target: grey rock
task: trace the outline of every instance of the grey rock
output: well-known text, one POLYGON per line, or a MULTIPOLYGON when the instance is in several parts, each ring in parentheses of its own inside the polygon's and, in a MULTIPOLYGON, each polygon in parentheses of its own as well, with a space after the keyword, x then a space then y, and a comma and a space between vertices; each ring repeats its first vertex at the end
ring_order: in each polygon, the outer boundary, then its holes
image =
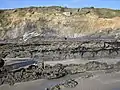
POLYGON ((96 61, 92 61, 87 63, 86 62, 85 67, 87 71, 92 70, 104 70, 108 68, 108 67, 107 63, 101 63, 96 61))
POLYGON ((77 86, 78 84, 78 82, 72 79, 68 79, 70 80, 67 80, 63 83, 64 87, 69 88, 73 88, 77 86))

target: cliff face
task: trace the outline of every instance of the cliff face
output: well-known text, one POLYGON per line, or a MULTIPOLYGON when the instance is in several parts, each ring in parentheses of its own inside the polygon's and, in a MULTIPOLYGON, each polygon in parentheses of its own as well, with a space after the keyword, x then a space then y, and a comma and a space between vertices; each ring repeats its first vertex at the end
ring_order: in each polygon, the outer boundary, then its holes
POLYGON ((83 9, 75 8, 68 8, 58 7, 52 6, 54 7, 35 7, 23 8, 7 10, 0 10, 0 40, 8 39, 12 39, 19 38, 23 39, 24 41, 31 37, 42 36, 55 36, 62 37, 76 37, 91 34, 102 31, 103 30, 108 30, 108 28, 112 28, 109 30, 115 30, 118 28, 120 28, 120 11, 118 10, 106 9, 92 8, 94 7, 88 8, 81 8, 83 9))

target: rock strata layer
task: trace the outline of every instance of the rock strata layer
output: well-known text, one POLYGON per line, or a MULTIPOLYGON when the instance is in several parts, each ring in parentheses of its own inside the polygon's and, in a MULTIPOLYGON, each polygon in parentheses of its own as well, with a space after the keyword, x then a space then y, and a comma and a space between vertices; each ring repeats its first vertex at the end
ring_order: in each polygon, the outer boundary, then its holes
POLYGON ((107 41, 99 40, 95 41, 95 40, 84 41, 80 41, 75 39, 75 40, 56 41, 41 41, 37 43, 21 43, 23 44, 15 43, 10 43, 0 44, 0 49, 1 49, 0 53, 0 57, 3 58, 16 58, 16 57, 20 58, 24 58, 28 57, 31 58, 35 58, 39 57, 41 60, 48 61, 63 60, 67 59, 88 58, 88 59, 93 58, 99 58, 106 57, 113 58, 118 56, 119 58, 120 54, 120 42, 117 40, 111 41, 105 40, 107 41))

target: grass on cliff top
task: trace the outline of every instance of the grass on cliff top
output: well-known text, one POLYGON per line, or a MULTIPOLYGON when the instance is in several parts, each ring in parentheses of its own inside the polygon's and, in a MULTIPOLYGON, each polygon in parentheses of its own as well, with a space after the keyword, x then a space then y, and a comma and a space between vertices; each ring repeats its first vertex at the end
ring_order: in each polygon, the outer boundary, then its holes
POLYGON ((95 11, 94 12, 101 18, 107 18, 120 17, 120 10, 116 10, 103 8, 97 8, 93 10, 95 11))
MULTIPOLYGON (((104 18, 109 18, 116 17, 120 16, 120 10, 109 9, 105 8, 100 8, 88 7, 82 8, 82 11, 78 11, 81 9, 79 8, 70 8, 58 6, 54 6, 44 7, 34 7, 30 6, 32 7, 20 8, 14 9, 10 9, 0 10, 0 14, 3 14, 4 14, 5 11, 11 11, 12 13, 16 13, 16 12, 20 14, 22 15, 20 16, 24 16, 26 14, 24 13, 30 12, 32 14, 34 12, 39 12, 44 11, 42 12, 46 11, 50 12, 57 11, 63 12, 67 11, 79 13, 84 12, 86 12, 87 15, 87 12, 90 12, 88 11, 93 12, 99 16, 99 17, 104 18)), ((0 15, 0 19, 1 19, 1 15, 0 15)))

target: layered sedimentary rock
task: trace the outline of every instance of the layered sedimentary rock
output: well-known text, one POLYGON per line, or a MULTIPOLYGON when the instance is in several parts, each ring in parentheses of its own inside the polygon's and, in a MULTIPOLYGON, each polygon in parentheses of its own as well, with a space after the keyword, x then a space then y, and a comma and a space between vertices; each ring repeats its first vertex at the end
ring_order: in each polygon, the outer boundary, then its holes
POLYGON ((0 57, 3 58, 7 58, 5 57, 11 58, 20 57, 33 57, 38 56, 42 59, 47 60, 62 60, 72 58, 96 57, 113 56, 119 55, 119 44, 120 34, 119 36, 120 30, 119 18, 120 16, 120 11, 118 10, 107 9, 90 7, 91 8, 70 8, 55 6, 51 6, 53 7, 38 7, 20 8, 16 9, 0 10, 0 49, 1 49, 0 53, 0 57))
POLYGON ((101 40, 97 40, 91 41, 93 40, 85 41, 81 41, 74 39, 76 40, 72 40, 56 41, 41 41, 37 43, 27 43, 23 44, 15 43, 5 44, 1 44, 0 49, 1 47, 0 56, 3 58, 17 58, 15 57, 22 58, 27 58, 25 57, 34 58, 38 57, 42 60, 47 61, 49 60, 50 61, 60 60, 80 58, 94 58, 109 57, 113 57, 120 56, 120 42, 116 40, 112 41, 105 40, 107 41, 101 40))
POLYGON ((50 6, 52 7, 32 7, 24 8, 12 9, 0 10, 0 40, 4 40, 13 39, 18 42, 25 41, 33 37, 33 38, 37 36, 47 38, 51 39, 49 38, 54 37, 54 38, 59 37, 79 37, 103 31, 107 31, 108 33, 112 31, 117 31, 116 29, 120 28, 120 22, 119 24, 120 18, 120 12, 119 10, 115 10, 102 8, 95 8, 91 7, 85 8, 71 8, 55 6, 50 6))

